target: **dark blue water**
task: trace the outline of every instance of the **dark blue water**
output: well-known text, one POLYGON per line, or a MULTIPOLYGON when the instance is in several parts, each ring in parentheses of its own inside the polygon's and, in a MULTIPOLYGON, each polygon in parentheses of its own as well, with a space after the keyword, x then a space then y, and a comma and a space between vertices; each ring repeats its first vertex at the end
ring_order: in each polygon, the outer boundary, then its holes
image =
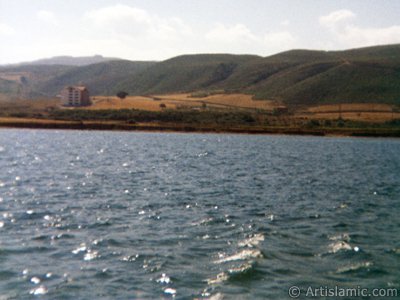
POLYGON ((400 289, 400 140, 269 136, 59 131, 2 130, 0 135, 0 299, 288 299, 288 288, 296 284, 304 294, 309 286, 381 288, 400 289))

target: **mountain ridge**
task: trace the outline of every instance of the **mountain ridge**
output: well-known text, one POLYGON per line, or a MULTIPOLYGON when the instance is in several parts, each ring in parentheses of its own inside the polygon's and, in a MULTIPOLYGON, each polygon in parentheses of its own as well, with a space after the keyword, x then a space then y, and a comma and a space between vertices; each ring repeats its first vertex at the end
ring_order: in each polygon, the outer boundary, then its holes
POLYGON ((36 60, 23 62, 7 65, 2 65, 7 67, 12 66, 38 65, 56 65, 79 66, 83 66, 93 64, 110 61, 115 60, 123 60, 119 58, 107 57, 103 57, 102 55, 84 56, 77 56, 79 57, 72 56, 62 55, 60 56, 56 56, 49 58, 44 58, 36 60))
POLYGON ((137 62, 120 59, 80 66, 52 65, 24 65, 0 67, 0 79, 7 80, 7 74, 30 73, 25 80, 18 83, 21 87, 16 89, 14 83, 1 82, 0 93, 4 93, 2 86, 8 89, 9 94, 16 90, 22 95, 33 97, 38 95, 55 96, 64 85, 70 85, 82 82, 90 89, 93 95, 114 95, 119 91, 125 91, 132 95, 142 95, 204 91, 237 92, 251 94, 256 99, 267 99, 278 100, 289 105, 304 105, 353 102, 379 102, 393 104, 400 104, 400 44, 395 44, 337 51, 328 51, 295 49, 264 57, 253 55, 215 54, 204 54, 182 55, 159 62, 137 62))

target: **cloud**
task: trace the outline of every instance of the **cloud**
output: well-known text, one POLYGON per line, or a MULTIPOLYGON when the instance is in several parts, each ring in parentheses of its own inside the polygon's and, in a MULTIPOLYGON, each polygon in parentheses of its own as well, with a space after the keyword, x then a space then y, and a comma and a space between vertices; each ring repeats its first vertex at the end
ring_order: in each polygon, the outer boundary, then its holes
MULTIPOLYGON (((37 29, 40 33, 37 38, 31 40, 29 54, 21 45, 21 53, 26 57, 40 57, 60 55, 92 55, 96 52, 106 56, 128 58, 134 60, 165 59, 183 54, 198 53, 226 53, 268 55, 293 48, 298 39, 288 30, 288 27, 282 27, 278 22, 276 30, 255 31, 245 23, 230 24, 222 23, 211 25, 205 28, 184 17, 180 18, 168 16, 131 5, 118 4, 78 12, 73 22, 68 24, 59 12, 57 16, 51 11, 45 10, 37 11, 35 15, 37 29), (44 22, 51 24, 59 24, 59 26, 44 26, 44 22)), ((27 39, 31 38, 31 33, 26 32, 27 39)), ((0 26, 0 35, 3 31, 0 26)))
POLYGON ((86 40, 90 40, 90 49, 96 49, 96 53, 120 57, 128 57, 132 59, 165 59, 193 50, 192 45, 200 40, 199 35, 194 35, 192 28, 181 19, 176 17, 164 17, 146 10, 132 6, 118 4, 97 9, 85 12, 80 22, 85 29, 81 35, 86 40))
POLYGON ((285 27, 290 25, 290 21, 289 20, 285 20, 280 23, 281 26, 285 26, 285 27))
POLYGON ((122 20, 131 19, 133 22, 138 23, 147 24, 147 25, 151 23, 151 18, 149 14, 144 10, 133 7, 122 5, 116 5, 111 7, 107 7, 91 11, 85 14, 86 18, 92 21, 97 25, 102 26, 106 26, 111 25, 115 22, 121 22, 122 20))
POLYGON ((283 31, 269 32, 262 34, 254 34, 245 24, 236 24, 232 26, 227 26, 222 24, 218 24, 205 35, 206 40, 215 48, 219 48, 224 52, 247 53, 268 54, 279 51, 286 50, 294 46, 297 39, 288 31, 283 31))
POLYGON ((336 29, 338 25, 342 24, 346 21, 348 21, 355 18, 356 16, 352 11, 344 9, 340 10, 338 10, 331 13, 325 16, 321 16, 319 19, 319 23, 323 26, 333 29, 336 29))
POLYGON ((145 10, 121 4, 113 6, 107 7, 91 11, 85 14, 84 19, 86 20, 95 26, 109 32, 123 36, 133 38, 144 37, 163 40, 174 39, 191 34, 191 28, 184 23, 180 18, 163 18, 149 13, 145 10))
POLYGON ((222 24, 217 24, 216 27, 211 30, 205 35, 206 39, 213 41, 223 42, 227 43, 231 43, 239 41, 244 42, 252 42, 257 41, 258 38, 254 35, 251 32, 245 25, 241 24, 237 24, 233 26, 228 27, 222 24))
POLYGON ((59 23, 57 18, 53 12, 44 10, 39 10, 36 15, 37 19, 38 19, 43 22, 54 25, 58 25, 59 23))
POLYGON ((337 36, 340 41, 349 45, 353 47, 358 47, 374 45, 380 45, 387 44, 400 43, 400 26, 394 26, 383 28, 362 28, 355 26, 348 26, 345 31, 337 36))
POLYGON ((290 32, 286 31, 282 31, 280 32, 273 32, 265 34, 263 38, 264 42, 268 44, 278 45, 283 48, 293 47, 297 40, 290 32))
POLYGON ((356 16, 352 11, 346 10, 340 10, 330 13, 329 15, 320 17, 319 21, 321 25, 329 30, 333 36, 335 43, 347 48, 387 44, 400 43, 400 25, 394 25, 389 27, 379 28, 366 28, 358 26, 354 23, 356 16))
POLYGON ((0 36, 10 36, 14 34, 15 32, 15 30, 10 26, 6 24, 0 23, 0 36))

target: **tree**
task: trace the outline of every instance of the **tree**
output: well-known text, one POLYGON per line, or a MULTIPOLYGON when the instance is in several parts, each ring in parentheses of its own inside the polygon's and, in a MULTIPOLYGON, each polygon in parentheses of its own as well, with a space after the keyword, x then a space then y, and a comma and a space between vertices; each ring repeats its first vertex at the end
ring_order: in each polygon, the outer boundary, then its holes
POLYGON ((127 95, 128 97, 128 93, 124 91, 121 91, 116 94, 118 98, 122 99, 126 98, 127 95))

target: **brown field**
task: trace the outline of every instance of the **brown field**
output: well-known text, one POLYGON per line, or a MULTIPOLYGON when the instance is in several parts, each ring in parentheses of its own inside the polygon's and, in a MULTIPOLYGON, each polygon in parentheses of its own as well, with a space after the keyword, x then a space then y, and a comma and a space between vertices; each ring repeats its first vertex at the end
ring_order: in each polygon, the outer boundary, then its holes
POLYGON ((252 100, 253 95, 241 94, 217 94, 199 98, 200 97, 191 97, 191 94, 173 94, 169 95, 160 95, 154 96, 163 100, 175 101, 177 105, 182 104, 191 104, 200 106, 204 103, 209 106, 215 106, 225 108, 255 109, 266 110, 272 111, 275 107, 281 106, 280 104, 274 101, 264 100, 252 100))
POLYGON ((58 107, 60 102, 58 99, 50 99, 28 100, 9 100, 6 96, 2 97, 0 96, 0 114, 3 115, 19 113, 42 113, 58 107))
POLYGON ((0 72, 0 79, 2 79, 10 81, 21 82, 22 77, 30 77, 30 73, 28 72, 0 72))
POLYGON ((0 117, 0 124, 5 125, 15 123, 37 124, 63 124, 78 123, 73 121, 55 120, 39 119, 31 118, 27 118, 7 117, 0 117))
POLYGON ((392 110, 392 106, 387 104, 371 103, 356 103, 352 104, 347 104, 323 105, 315 106, 307 108, 307 110, 305 111, 317 113, 330 112, 334 111, 335 112, 341 110, 344 112, 357 112, 361 111, 366 112, 366 111, 385 112, 391 112, 392 110))
MULTIPOLYGON (((170 94, 166 95, 142 96, 129 96, 122 100, 114 96, 96 96, 92 97, 93 105, 82 109, 98 110, 105 109, 135 109, 153 111, 160 111, 164 109, 201 110, 207 109, 222 110, 242 110, 252 112, 259 111, 269 113, 273 112, 275 108, 282 106, 279 103, 272 101, 253 100, 251 95, 239 94, 216 94, 201 98, 191 97, 191 94, 170 94), (160 104, 166 105, 161 109, 160 104)), ((400 111, 398 107, 386 104, 376 104, 357 103, 353 104, 327 105, 312 106, 295 111, 291 114, 283 114, 277 117, 280 121, 285 120, 284 123, 293 123, 304 122, 300 120, 335 120, 341 118, 347 120, 371 122, 384 122, 396 119, 400 119, 400 111)), ((0 95, 0 116, 7 117, 18 117, 40 115, 46 116, 49 111, 60 107, 60 99, 22 100, 10 100, 4 95, 0 95)), ((66 109, 76 109, 74 108, 63 108, 66 109)))
MULTIPOLYGON (((259 110, 268 112, 272 112, 275 108, 283 106, 281 104, 273 101, 259 100, 253 100, 251 95, 241 94, 217 94, 199 98, 197 97, 191 97, 191 94, 169 94, 165 95, 143 96, 129 96, 122 100, 116 97, 98 96, 94 97, 93 105, 87 109, 135 109, 155 111, 159 111, 163 109, 159 104, 164 104, 166 109, 182 109, 199 110, 205 107, 209 109, 237 109, 250 111, 259 110)), ((340 118, 357 121, 378 122, 391 121, 389 120, 400 118, 400 112, 396 111, 393 106, 386 104, 376 104, 357 103, 353 104, 329 105, 322 105, 310 107, 296 112, 290 117, 296 119, 317 119, 319 120, 328 119, 332 120, 340 118)))
POLYGON ((296 113, 295 116, 299 118, 314 119, 330 119, 330 120, 342 118, 342 119, 358 121, 377 122, 384 122, 400 118, 400 113, 393 105, 383 104, 353 103, 355 104, 322 105, 309 107, 296 113))
MULTIPOLYGON (((160 102, 154 101, 151 97, 135 96, 129 96, 124 99, 120 99, 114 96, 96 96, 92 98, 92 105, 84 109, 96 110, 107 109, 136 109, 153 111, 157 111, 161 110, 160 106, 160 102)), ((168 108, 176 108, 170 104, 165 103, 168 108)))
POLYGON ((394 123, 387 126, 376 125, 371 123, 381 123, 395 119, 400 119, 400 112, 397 107, 383 104, 349 104, 335 105, 324 105, 305 108, 297 111, 284 111, 280 112, 274 109, 282 106, 278 103, 271 101, 253 101, 250 95, 236 94, 221 94, 200 98, 194 98, 187 94, 170 94, 168 95, 126 97, 128 98, 122 100, 116 97, 98 96, 92 97, 93 105, 82 109, 98 110, 105 109, 136 109, 154 111, 162 110, 159 104, 163 104, 169 109, 204 110, 219 110, 224 113, 219 116, 228 116, 235 115, 238 110, 249 112, 248 116, 254 116, 254 123, 240 120, 233 124, 221 123, 216 119, 209 119, 205 116, 206 123, 187 121, 183 122, 157 121, 152 120, 139 122, 132 122, 124 119, 104 120, 95 118, 91 119, 69 118, 67 113, 65 120, 56 120, 58 114, 51 114, 53 110, 61 108, 67 110, 74 110, 80 108, 62 108, 59 99, 41 100, 4 100, 0 101, 0 127, 54 129, 117 130, 137 130, 191 132, 223 132, 246 133, 281 134, 367 136, 400 137, 400 130, 394 123), (318 123, 309 120, 336 120, 340 117, 346 120, 365 121, 366 123, 359 126, 339 127, 332 122, 333 126, 327 125, 327 122, 318 123))
POLYGON ((93 105, 88 109, 138 109, 154 111, 158 111, 162 110, 159 104, 164 104, 169 109, 200 109, 204 107, 218 109, 230 109, 261 110, 272 111, 275 107, 281 106, 277 103, 272 101, 265 101, 253 100, 251 95, 239 94, 220 94, 208 96, 209 97, 195 98, 191 97, 191 94, 167 94, 169 95, 141 96, 129 96, 122 100, 116 97, 98 96, 93 97, 93 105))

